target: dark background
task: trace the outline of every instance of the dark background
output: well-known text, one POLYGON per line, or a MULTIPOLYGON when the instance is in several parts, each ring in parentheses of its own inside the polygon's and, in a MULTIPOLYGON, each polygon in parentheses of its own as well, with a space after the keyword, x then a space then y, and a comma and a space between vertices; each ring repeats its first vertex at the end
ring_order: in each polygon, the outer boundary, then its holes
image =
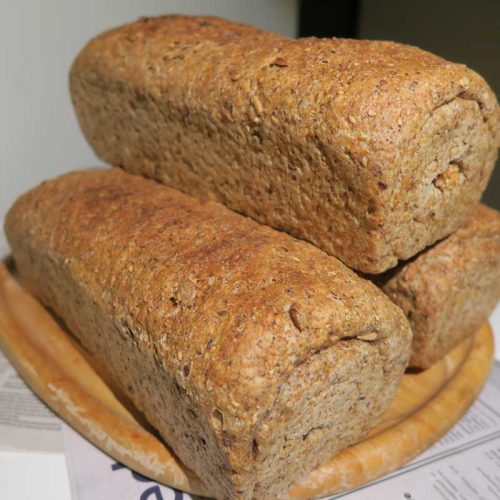
MULTIPOLYGON (((342 0, 320 1, 302 0, 299 4, 299 21, 298 36, 341 37, 391 40, 410 44, 435 53, 451 61, 463 63, 480 73, 488 82, 499 97, 500 95, 500 0, 342 0)), ((483 198, 484 202, 500 210, 500 168, 498 162, 483 198)))

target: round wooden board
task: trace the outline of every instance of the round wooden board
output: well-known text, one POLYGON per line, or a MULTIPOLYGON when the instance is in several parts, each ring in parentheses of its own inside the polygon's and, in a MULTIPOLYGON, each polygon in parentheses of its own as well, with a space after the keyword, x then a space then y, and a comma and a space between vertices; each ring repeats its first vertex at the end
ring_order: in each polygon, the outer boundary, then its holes
MULTIPOLYGON (((184 466, 112 384, 104 371, 94 363, 80 346, 50 313, 20 286, 6 263, 0 263, 0 345, 26 382, 59 415, 90 441, 112 457, 138 472, 159 482, 181 490, 205 496, 211 495, 195 474, 184 466)), ((345 450, 317 469, 288 492, 288 499, 313 498, 335 494, 364 484, 397 469, 432 445, 454 425, 472 404, 486 380, 493 361, 493 339, 490 327, 485 324, 474 336, 460 345, 444 359, 425 371, 405 375, 393 404, 383 416, 380 425, 361 442, 345 450)))

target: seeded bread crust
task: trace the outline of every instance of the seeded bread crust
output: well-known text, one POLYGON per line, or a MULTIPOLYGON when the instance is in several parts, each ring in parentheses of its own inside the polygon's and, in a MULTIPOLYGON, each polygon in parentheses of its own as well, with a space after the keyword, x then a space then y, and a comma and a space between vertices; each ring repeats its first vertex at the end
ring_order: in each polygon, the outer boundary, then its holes
POLYGON ((379 281, 383 289, 396 304, 403 310, 410 322, 414 333, 412 355, 410 361, 410 367, 427 368, 443 357, 462 340, 474 332, 485 322, 500 298, 500 213, 483 205, 478 205, 464 226, 455 233, 422 253, 409 263, 404 263, 379 281))
POLYGON ((212 202, 203 203, 157 183, 112 169, 72 173, 49 181, 22 196, 7 215, 6 232, 23 282, 40 300, 58 314, 93 355, 107 364, 120 386, 157 429, 185 464, 194 470, 218 498, 275 498, 322 462, 356 441, 373 427, 393 397, 410 355, 411 333, 406 317, 378 288, 311 245, 261 225, 212 202))
POLYGON ((70 76, 71 94, 80 125, 91 146, 103 160, 133 173, 150 177, 199 198, 215 200, 262 223, 309 241, 358 271, 380 274, 459 228, 485 188, 495 161, 500 138, 500 112, 493 92, 479 75, 462 65, 450 63, 420 49, 391 42, 307 38, 294 40, 248 26, 209 17, 166 16, 143 19, 107 32, 90 41, 74 61, 70 76))

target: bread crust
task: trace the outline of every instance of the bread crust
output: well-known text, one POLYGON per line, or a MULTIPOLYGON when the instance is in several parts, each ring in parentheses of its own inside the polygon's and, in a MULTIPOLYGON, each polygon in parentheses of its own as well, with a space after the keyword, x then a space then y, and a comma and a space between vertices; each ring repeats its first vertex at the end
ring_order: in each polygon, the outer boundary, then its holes
POLYGON ((391 42, 315 38, 291 39, 248 26, 208 17, 166 16, 140 20, 102 34, 90 41, 77 57, 69 74, 72 98, 82 130, 98 156, 109 163, 162 182, 201 199, 216 200, 267 225, 309 241, 358 271, 380 274, 459 228, 484 190, 495 162, 500 138, 500 111, 494 94, 481 77, 463 65, 453 64, 420 49, 391 42))
POLYGON ((410 367, 427 368, 443 357, 454 347, 465 338, 476 331, 488 318, 500 297, 500 213, 484 205, 478 205, 462 228, 452 235, 420 254, 408 263, 403 263, 386 276, 378 278, 382 288, 397 305, 401 307, 411 324, 414 334, 412 355, 410 361, 410 367))
POLYGON ((38 298, 61 317, 89 351, 108 366, 122 389, 158 430, 184 463, 195 471, 218 498, 274 498, 324 460, 354 442, 374 426, 394 394, 410 355, 411 333, 406 317, 378 288, 311 245, 261 225, 212 202, 203 203, 157 183, 113 169, 72 173, 44 183, 21 197, 6 216, 6 232, 23 282, 38 298))

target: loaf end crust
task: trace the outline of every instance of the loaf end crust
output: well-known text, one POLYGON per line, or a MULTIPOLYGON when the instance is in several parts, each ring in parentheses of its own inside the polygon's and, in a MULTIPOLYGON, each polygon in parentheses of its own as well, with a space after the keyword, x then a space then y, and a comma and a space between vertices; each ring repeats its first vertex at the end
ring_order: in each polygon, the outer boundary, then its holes
POLYGON ((411 324, 414 334, 412 355, 410 361, 410 367, 427 368, 443 357, 461 341, 476 331, 485 322, 500 298, 500 213, 484 205, 478 205, 468 219, 465 226, 452 235, 420 254, 408 263, 404 263, 384 277, 378 278, 382 288, 397 305, 401 307, 411 324))

